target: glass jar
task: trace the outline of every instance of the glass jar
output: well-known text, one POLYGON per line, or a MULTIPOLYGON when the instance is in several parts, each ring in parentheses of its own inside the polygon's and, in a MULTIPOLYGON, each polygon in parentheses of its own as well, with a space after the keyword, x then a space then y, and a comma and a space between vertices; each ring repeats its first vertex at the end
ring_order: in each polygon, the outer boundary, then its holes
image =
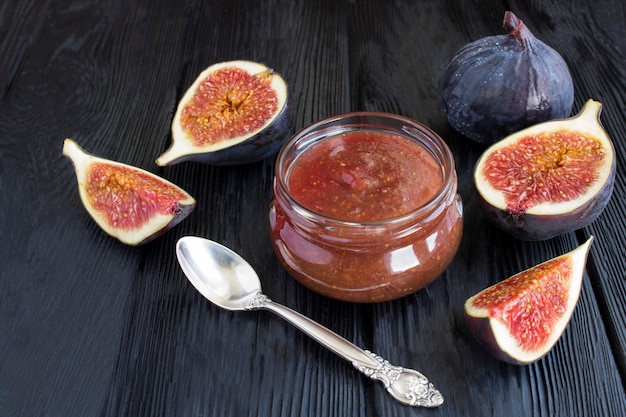
MULTIPOLYGON (((270 206, 269 215, 271 238, 277 256, 288 271, 296 280, 317 293, 340 300, 355 302, 376 302, 396 299, 415 292, 433 281, 442 274, 455 256, 461 240, 463 211, 461 199, 457 192, 457 179, 453 157, 448 147, 436 133, 419 123, 401 116, 386 113, 360 112, 341 115, 322 120, 300 131, 286 142, 277 157, 274 182, 274 198, 270 206), (361 220, 333 214, 338 206, 328 207, 305 203, 291 176, 320 170, 319 164, 310 164, 303 156, 317 148, 330 145, 329 140, 342 141, 351 135, 367 147, 366 140, 372 140, 371 146, 376 146, 387 138, 395 140, 399 138, 429 158, 435 171, 421 174, 424 164, 408 161, 402 163, 408 165, 398 170, 398 176, 410 175, 409 188, 419 188, 422 182, 435 184, 427 200, 407 210, 385 216, 386 212, 393 213, 393 206, 380 209, 379 218, 361 220), (424 177, 416 182, 415 175, 424 177)), ((396 165, 381 166, 377 172, 376 163, 391 158, 375 156, 366 151, 363 155, 369 162, 356 166, 356 172, 370 166, 376 176, 384 177, 387 170, 396 170, 396 165)), ((338 172, 336 181, 320 186, 319 192, 335 187, 354 188, 354 172, 338 172), (349 183, 337 184, 345 180, 349 183)), ((331 162, 329 166, 343 166, 351 162, 331 162)), ((347 196, 333 199, 341 204, 347 196)), ((376 202, 370 201, 372 207, 381 206, 376 202)), ((326 175, 326 167, 319 175, 326 175)), ((327 156, 338 152, 328 151, 327 156)), ((391 153, 394 145, 390 142, 391 153)), ((310 184, 322 184, 318 181, 310 184)))

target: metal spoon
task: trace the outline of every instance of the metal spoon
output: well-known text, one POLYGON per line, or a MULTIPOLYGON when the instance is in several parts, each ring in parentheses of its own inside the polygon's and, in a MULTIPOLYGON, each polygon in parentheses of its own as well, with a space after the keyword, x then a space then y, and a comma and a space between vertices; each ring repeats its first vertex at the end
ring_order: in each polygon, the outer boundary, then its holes
POLYGON ((187 236, 178 240, 176 249, 178 260, 183 271, 189 280, 202 295, 215 304, 227 310, 240 311, 264 309, 274 312, 335 353, 352 363, 355 368, 372 379, 381 381, 389 393, 401 403, 412 406, 435 407, 443 404, 443 398, 441 394, 424 375, 414 370, 392 365, 388 361, 369 351, 361 349, 345 339, 310 319, 280 304, 274 302, 261 292, 260 280, 252 267, 240 256, 231 250, 213 241, 197 237, 187 236))

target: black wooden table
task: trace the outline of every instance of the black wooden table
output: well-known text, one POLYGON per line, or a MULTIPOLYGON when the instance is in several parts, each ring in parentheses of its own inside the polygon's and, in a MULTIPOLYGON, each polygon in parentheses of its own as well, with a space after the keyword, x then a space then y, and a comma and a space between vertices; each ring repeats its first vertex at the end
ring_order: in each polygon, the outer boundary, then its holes
POLYGON ((626 268, 625 141, 626 121, 626 8, 621 0, 528 2, 466 1, 243 1, 3 0, 0 13, 0 416, 404 416, 626 416, 626 268), (246 166, 218 167, 188 162, 160 169, 153 160, 170 145, 170 123, 179 98, 200 71, 212 63, 243 58, 266 63, 284 75, 294 94, 297 129, 329 115, 358 110, 387 111, 419 120, 438 132, 453 149, 466 212, 462 247, 445 274, 425 289, 397 301, 361 305, 330 300, 305 289, 290 277, 275 258, 268 235, 267 209, 272 196, 273 158, 246 166), (451 130, 439 105, 440 78, 446 64, 463 44, 481 37, 501 33, 504 11, 513 10, 535 34, 559 51, 568 63, 575 83, 575 113, 589 97, 603 102, 602 120, 616 147, 618 171, 613 198, 601 217, 587 228, 542 242, 519 242, 491 226, 478 209, 471 185, 471 169, 484 148, 451 130), (377 384, 285 322, 266 312, 232 313, 213 307, 187 282, 176 262, 173 245, 183 234, 212 238, 241 253, 258 270, 266 294, 393 362, 423 371, 447 399, 442 407, 430 410, 400 406, 377 384), (472 294, 523 269, 575 248, 591 234, 595 235, 581 296, 570 324, 553 350, 535 365, 515 366, 494 360, 473 340, 463 320, 463 302, 472 294), (71 137, 92 153, 147 169, 182 186, 198 200, 197 208, 183 223, 154 242, 138 247, 128 247, 102 233, 80 204, 72 165, 60 152, 65 137, 71 137))

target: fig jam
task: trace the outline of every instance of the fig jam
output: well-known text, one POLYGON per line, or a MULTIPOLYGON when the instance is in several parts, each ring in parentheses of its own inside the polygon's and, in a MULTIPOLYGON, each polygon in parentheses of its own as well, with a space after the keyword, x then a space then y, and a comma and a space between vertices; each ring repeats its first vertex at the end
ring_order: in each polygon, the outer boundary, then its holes
POLYGON ((309 288, 328 297, 352 302, 375 302, 396 299, 419 290, 440 276, 455 256, 462 234, 462 205, 457 192, 457 182, 452 155, 443 141, 433 132, 418 123, 402 117, 383 113, 352 113, 321 121, 298 133, 287 142, 278 156, 274 184, 275 197, 270 208, 270 226, 273 245, 278 257, 293 277, 309 288))
POLYGON ((363 130, 344 133, 326 139, 302 154, 292 168, 289 177, 288 187, 296 201, 315 212, 349 222, 378 221, 400 216, 418 208, 434 197, 442 185, 441 169, 435 158, 426 151, 423 147, 400 135, 363 130))

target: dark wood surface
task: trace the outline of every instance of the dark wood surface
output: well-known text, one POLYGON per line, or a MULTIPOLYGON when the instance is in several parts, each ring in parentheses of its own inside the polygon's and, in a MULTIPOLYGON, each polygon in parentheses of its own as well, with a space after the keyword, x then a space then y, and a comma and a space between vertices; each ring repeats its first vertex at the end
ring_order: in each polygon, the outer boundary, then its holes
POLYGON ((0 416, 418 416, 626 416, 624 380, 626 373, 626 196, 624 166, 626 119, 626 6, 619 0, 582 1, 280 1, 121 1, 4 0, 0 6, 0 337, 0 416), (329 300, 300 286, 285 272, 274 255, 268 235, 267 208, 272 196, 273 158, 246 166, 220 167, 189 163, 159 169, 153 160, 170 145, 170 122, 179 98, 200 71, 214 62, 244 58, 266 63, 284 75, 294 95, 297 129, 326 116, 359 109, 393 112, 419 120, 437 131, 454 151, 465 210, 465 232, 461 249, 444 275, 424 290, 394 302, 364 305, 329 300), (501 33, 504 11, 513 10, 535 34, 560 52, 568 63, 575 83, 575 113, 589 97, 603 102, 602 121, 616 146, 618 171, 613 198, 601 217, 587 228, 543 242, 520 242, 493 228, 480 213, 471 186, 471 170, 483 148, 451 130, 439 105, 439 81, 445 66, 459 47, 480 37, 501 33), (266 294, 397 364, 421 370, 444 393, 446 404, 432 411, 398 405, 382 387, 269 312, 232 313, 215 308, 190 286, 177 265, 173 247, 179 237, 190 234, 214 239, 241 253, 258 270, 266 294), (591 234, 595 235, 580 299, 569 326, 553 350, 539 362, 525 366, 508 365, 491 358, 472 338, 463 320, 463 303, 468 296, 514 273, 574 248, 591 234), (145 168, 182 186, 198 200, 197 208, 183 223, 157 240, 142 247, 128 247, 102 233, 79 202, 73 168, 61 152, 63 138, 70 137, 94 154, 145 168))

